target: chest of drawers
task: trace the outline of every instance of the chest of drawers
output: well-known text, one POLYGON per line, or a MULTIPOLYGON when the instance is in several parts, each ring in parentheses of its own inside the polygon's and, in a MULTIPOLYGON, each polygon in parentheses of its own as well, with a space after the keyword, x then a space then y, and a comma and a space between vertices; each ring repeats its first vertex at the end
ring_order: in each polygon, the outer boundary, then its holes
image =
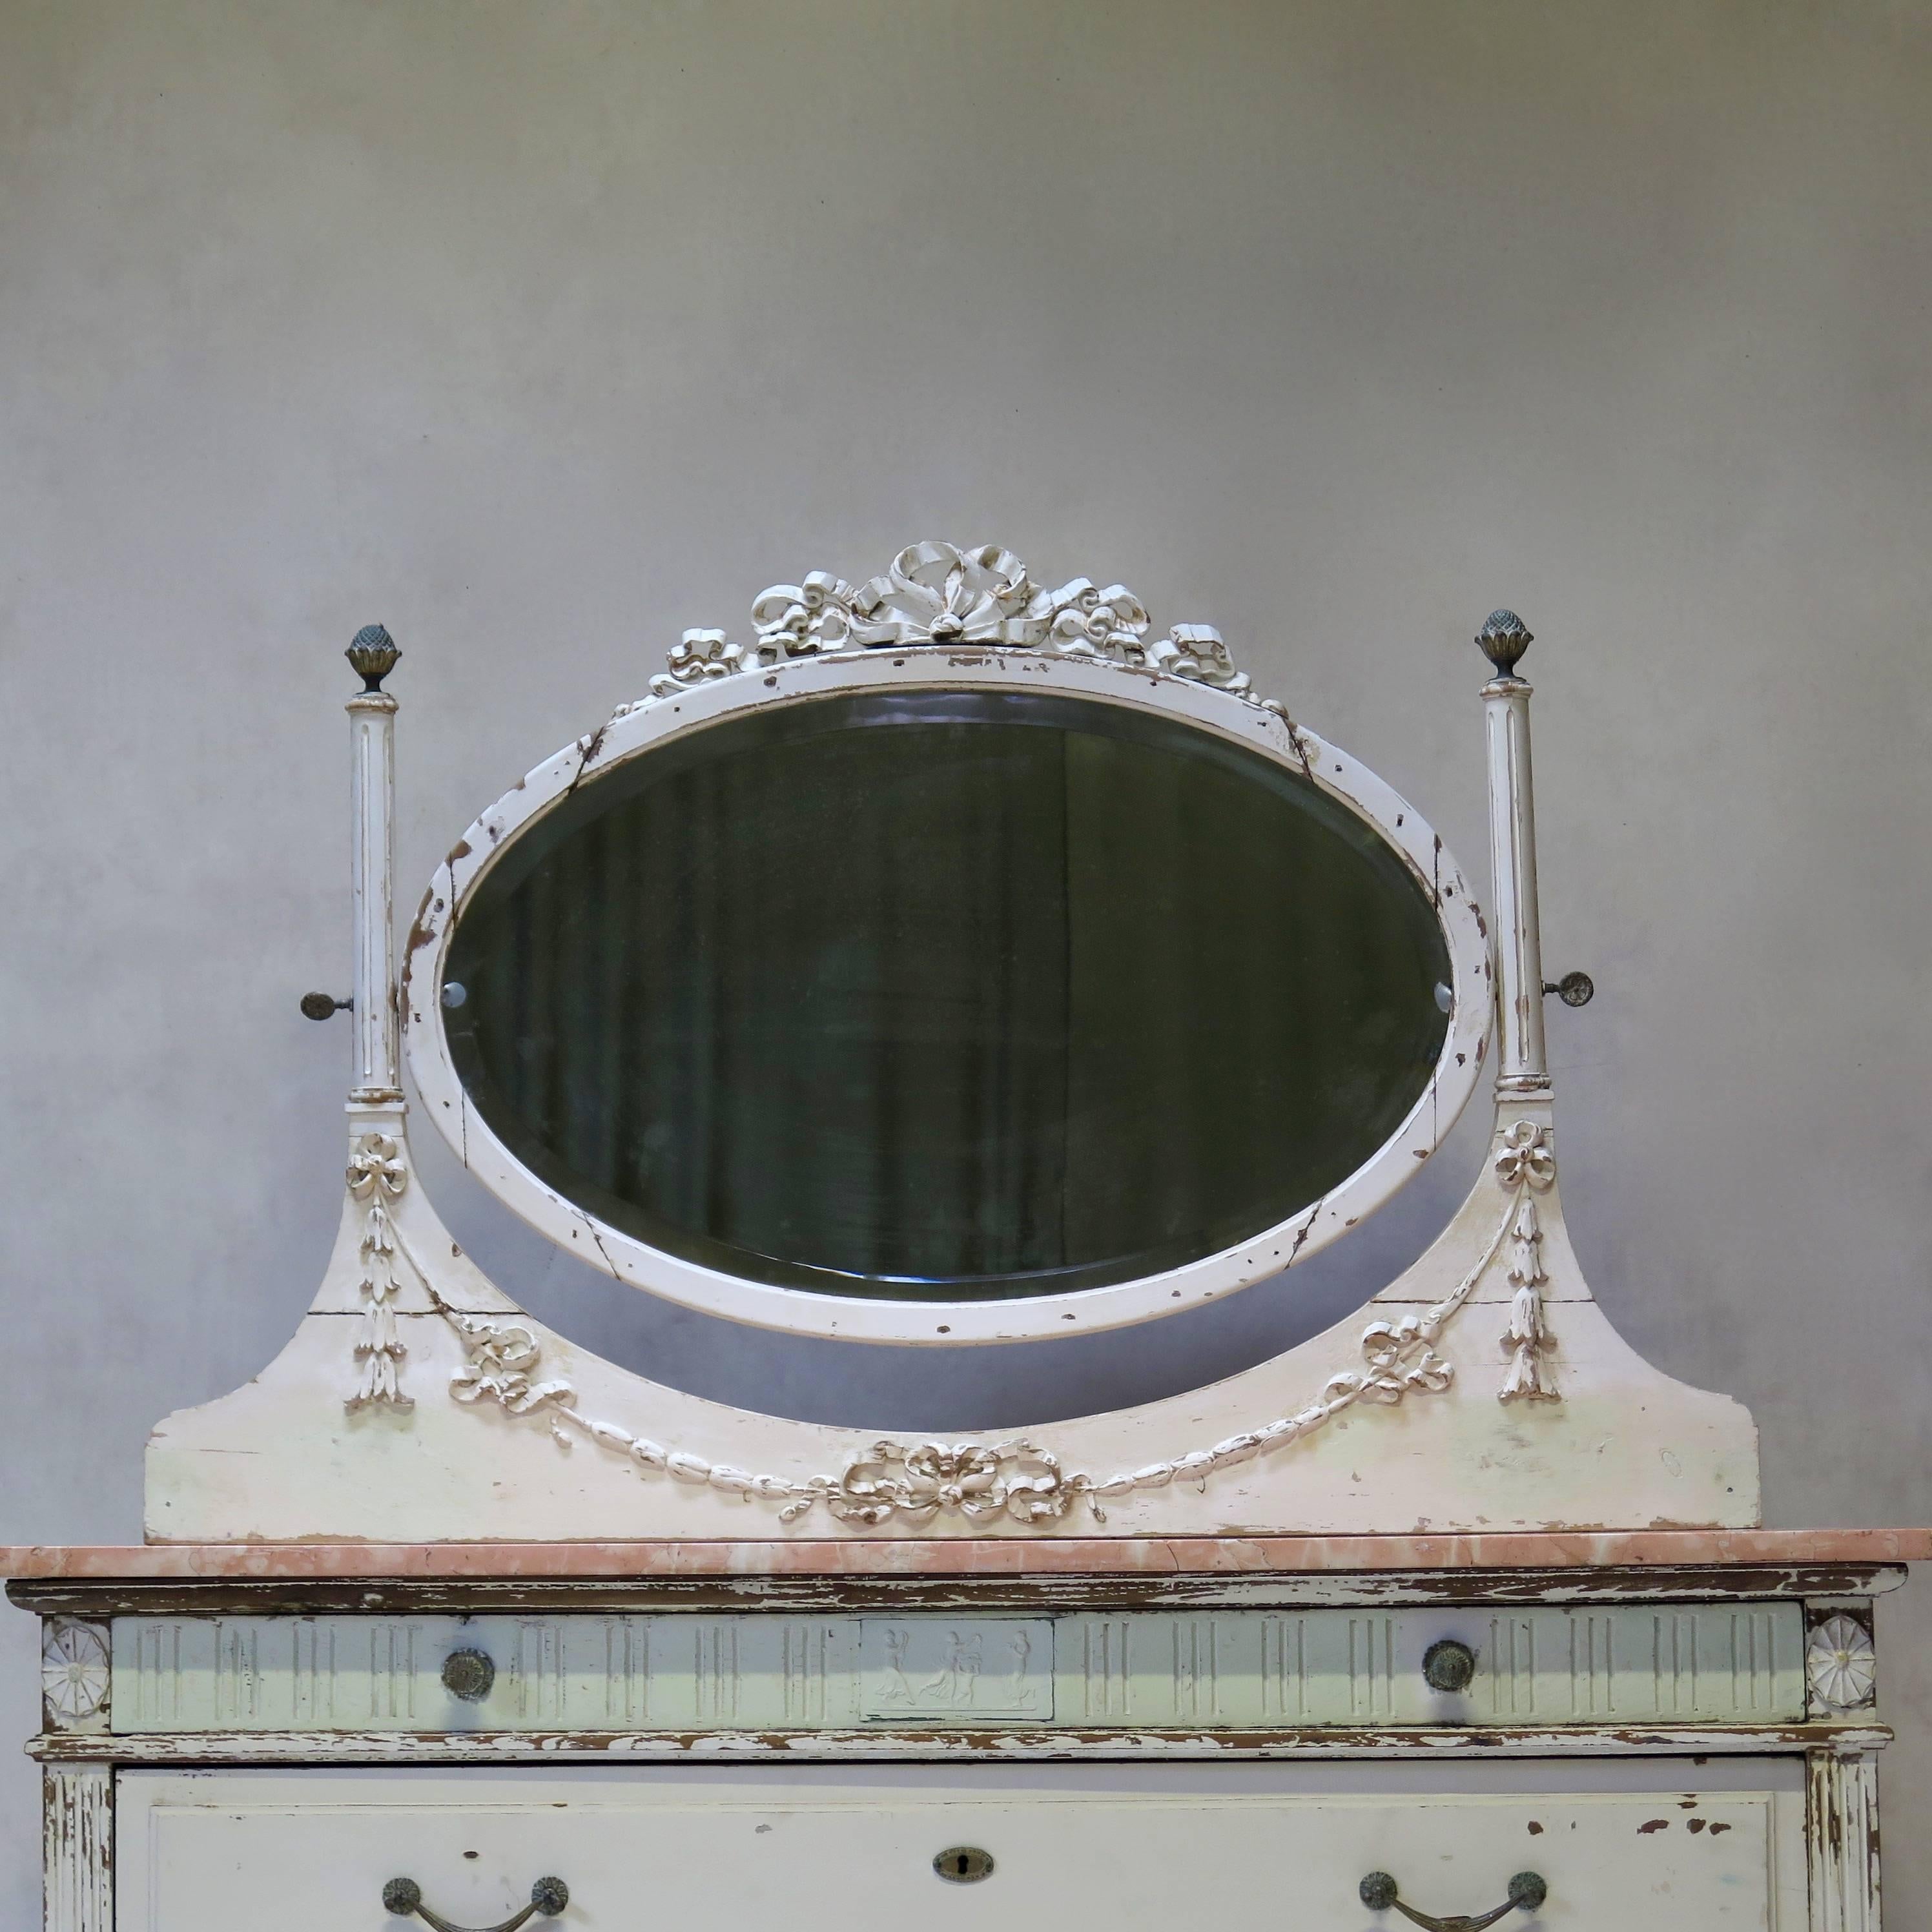
POLYGON ((943 1924, 1062 1927, 1075 1915, 1153 1928, 1202 1909, 1241 1929, 1467 1924, 1496 1909, 1526 1927, 1876 1932, 1878 1714, 1871 1605, 1920 1551, 1904 1534, 1750 1532, 1482 1538, 1201 1539, 1188 1543, 402 1546, 13 1552, 11 1594, 44 1620, 49 1932, 305 1932, 414 1922, 608 1928, 788 1918, 871 1932, 928 1917, 943 1924))

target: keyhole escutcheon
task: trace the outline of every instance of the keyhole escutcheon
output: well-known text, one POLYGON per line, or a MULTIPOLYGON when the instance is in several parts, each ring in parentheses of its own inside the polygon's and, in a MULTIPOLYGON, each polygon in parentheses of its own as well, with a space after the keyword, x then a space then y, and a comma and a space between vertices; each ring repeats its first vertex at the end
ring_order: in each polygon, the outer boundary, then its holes
POLYGON ((939 1852, 932 1862, 936 1874, 951 1883, 970 1883, 984 1880, 992 1874, 995 1868, 994 1858, 983 1849, 971 1846, 955 1846, 939 1852))

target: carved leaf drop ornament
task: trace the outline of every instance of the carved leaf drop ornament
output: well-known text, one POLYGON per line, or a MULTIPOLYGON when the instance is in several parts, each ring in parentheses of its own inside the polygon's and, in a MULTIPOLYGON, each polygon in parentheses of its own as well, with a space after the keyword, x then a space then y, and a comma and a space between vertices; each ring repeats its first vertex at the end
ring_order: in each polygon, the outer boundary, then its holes
POLYGON ((359 1138, 348 1162, 345 1180, 352 1199, 365 1204, 360 1247, 363 1312, 352 1346, 358 1377, 344 1406, 350 1412, 374 1404, 405 1409, 413 1405, 400 1384, 400 1363, 406 1352, 397 1327, 394 1303, 398 1286, 394 1271, 396 1238, 387 1204, 404 1192, 408 1173, 398 1141, 387 1134, 371 1133, 359 1138))
POLYGON ((1837 1711, 1864 1706, 1873 1700, 1876 1680, 1876 1650, 1869 1632, 1856 1618, 1843 1613, 1826 1617, 1813 1628, 1808 1640, 1805 1661, 1808 1682, 1816 1700, 1837 1711))
POLYGON ((1544 1358, 1556 1346, 1545 1322, 1542 1289, 1548 1278, 1541 1259, 1542 1232, 1535 1197, 1553 1185, 1557 1169, 1546 1129, 1528 1121, 1517 1121, 1505 1131, 1493 1167, 1499 1184, 1517 1197, 1508 1226, 1510 1256, 1509 1278, 1514 1288, 1508 1324, 1500 1344, 1508 1364, 1498 1399, 1505 1402, 1520 1400, 1555 1401, 1562 1400, 1544 1358))
POLYGON ((49 1712, 60 1722, 72 1724, 94 1715, 106 1702, 110 1681, 109 1653, 100 1634, 90 1625, 58 1618, 50 1622, 44 1639, 41 1678, 43 1693, 49 1712))

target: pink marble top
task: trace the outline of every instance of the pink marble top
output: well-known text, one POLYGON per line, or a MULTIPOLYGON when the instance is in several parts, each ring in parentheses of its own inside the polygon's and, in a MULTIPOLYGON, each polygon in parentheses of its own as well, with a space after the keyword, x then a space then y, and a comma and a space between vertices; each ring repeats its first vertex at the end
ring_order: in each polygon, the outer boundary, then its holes
POLYGON ((1132 1538, 866 1539, 740 1542, 692 1540, 393 1544, 341 1542, 0 1546, 0 1577, 140 1580, 188 1578, 622 1578, 683 1576, 1344 1572, 1724 1564, 1876 1564, 1932 1558, 1932 1528, 1804 1529, 1704 1529, 1445 1534, 1132 1538))

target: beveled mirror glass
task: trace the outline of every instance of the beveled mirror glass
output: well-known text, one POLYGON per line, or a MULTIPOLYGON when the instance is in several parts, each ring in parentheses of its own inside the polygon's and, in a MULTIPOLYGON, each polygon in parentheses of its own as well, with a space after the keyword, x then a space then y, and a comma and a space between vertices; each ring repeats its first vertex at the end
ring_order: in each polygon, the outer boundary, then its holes
POLYGON ((1180 1268, 1287 1221, 1370 1162, 1428 1089, 1444 1048, 1454 976, 1438 907, 1412 865, 1366 820, 1291 764, 1158 712, 1045 691, 911 689, 847 692, 728 715, 575 787, 496 857, 464 906, 448 945, 440 995, 451 1058, 482 1120, 545 1187, 646 1246, 742 1280, 824 1294, 950 1303, 1066 1294, 1180 1268))

